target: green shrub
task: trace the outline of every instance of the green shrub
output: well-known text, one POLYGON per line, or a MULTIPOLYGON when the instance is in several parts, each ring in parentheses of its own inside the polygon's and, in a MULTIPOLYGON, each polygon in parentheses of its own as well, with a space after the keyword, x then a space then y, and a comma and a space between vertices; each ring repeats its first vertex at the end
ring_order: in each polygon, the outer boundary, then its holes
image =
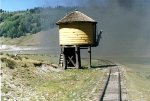
POLYGON ((22 62, 22 57, 18 56, 17 55, 18 60, 21 60, 22 62))
POLYGON ((16 60, 21 60, 22 62, 22 58, 20 56, 16 56, 12 58, 16 60))
POLYGON ((3 53, 0 53, 0 55, 3 55, 3 53))
POLYGON ((8 58, 1 58, 1 62, 5 62, 7 59, 8 58))
POLYGON ((15 58, 15 55, 10 54, 9 56, 12 58, 15 58))
POLYGON ((6 66, 10 68, 10 69, 14 69, 16 66, 16 62, 12 60, 6 59, 5 63, 6 61, 6 66))
POLYGON ((25 57, 25 59, 30 59, 27 57, 25 57))
POLYGON ((22 67, 27 68, 29 66, 25 63, 22 67))
POLYGON ((5 86, 3 87, 2 87, 1 91, 4 93, 8 93, 10 90, 11 89, 5 86))

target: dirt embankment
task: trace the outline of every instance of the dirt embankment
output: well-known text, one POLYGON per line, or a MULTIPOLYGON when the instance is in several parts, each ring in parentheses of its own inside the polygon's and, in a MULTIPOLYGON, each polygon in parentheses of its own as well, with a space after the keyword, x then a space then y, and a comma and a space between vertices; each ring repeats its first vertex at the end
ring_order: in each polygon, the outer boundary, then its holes
POLYGON ((52 63, 54 63, 52 59, 54 59, 54 57, 45 55, 19 55, 17 56, 9 54, 5 54, 1 53, 1 65, 2 69, 1 73, 2 81, 2 100, 21 100, 25 101, 30 100, 34 100, 55 101, 59 101, 63 100, 65 101, 67 100, 90 101, 95 98, 98 98, 100 89, 101 88, 102 80, 105 72, 105 68, 104 70, 99 68, 95 69, 87 70, 88 69, 78 70, 74 69, 70 70, 66 70, 64 71, 52 63))

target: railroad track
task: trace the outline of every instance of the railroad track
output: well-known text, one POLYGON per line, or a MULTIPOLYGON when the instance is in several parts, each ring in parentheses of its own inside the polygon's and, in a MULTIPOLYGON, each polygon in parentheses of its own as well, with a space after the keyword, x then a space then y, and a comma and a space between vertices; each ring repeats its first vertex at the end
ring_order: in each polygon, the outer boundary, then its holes
POLYGON ((103 88, 102 93, 101 93, 99 101, 122 101, 121 86, 121 82, 120 71, 118 67, 119 66, 112 66, 114 67, 110 67, 108 75, 106 79, 106 81, 103 88))

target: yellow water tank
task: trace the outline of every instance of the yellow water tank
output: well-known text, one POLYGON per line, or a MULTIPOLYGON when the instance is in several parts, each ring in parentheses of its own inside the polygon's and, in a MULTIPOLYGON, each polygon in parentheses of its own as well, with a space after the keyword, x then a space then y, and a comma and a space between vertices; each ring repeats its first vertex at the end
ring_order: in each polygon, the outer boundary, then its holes
POLYGON ((58 26, 59 24, 59 44, 62 45, 84 45, 82 46, 87 45, 91 45, 95 44, 96 40, 96 24, 97 22, 93 20, 93 19, 78 11, 74 11, 70 13, 56 23, 58 26))

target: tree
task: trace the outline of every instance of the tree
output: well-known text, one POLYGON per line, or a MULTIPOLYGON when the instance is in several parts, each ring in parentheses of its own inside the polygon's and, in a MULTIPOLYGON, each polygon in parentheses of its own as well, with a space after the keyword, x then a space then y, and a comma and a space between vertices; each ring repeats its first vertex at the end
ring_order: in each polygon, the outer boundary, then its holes
POLYGON ((19 11, 11 12, 7 12, 1 9, 0 10, 0 38, 1 36, 14 38, 26 35, 26 33, 30 33, 33 34, 38 32, 42 30, 46 30, 52 28, 56 26, 55 22, 60 18, 62 17, 62 15, 69 11, 75 9, 70 7, 69 7, 65 7, 59 6, 55 8, 50 7, 44 8, 39 8, 29 9, 25 11, 19 11), (1 13, 2 12, 4 13, 1 13))
POLYGON ((0 13, 4 12, 2 11, 4 10, 0 9, 0 13))

